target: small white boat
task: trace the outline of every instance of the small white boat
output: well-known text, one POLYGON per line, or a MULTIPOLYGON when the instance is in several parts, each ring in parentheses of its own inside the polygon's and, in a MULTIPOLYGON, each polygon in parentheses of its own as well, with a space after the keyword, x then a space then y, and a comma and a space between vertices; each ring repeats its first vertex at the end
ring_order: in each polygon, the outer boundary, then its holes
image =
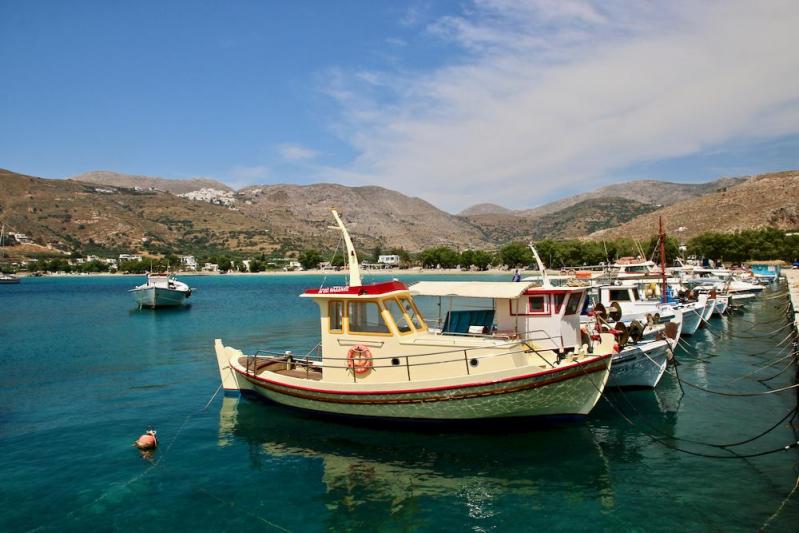
POLYGON ((657 386, 666 368, 669 358, 670 342, 666 339, 628 346, 624 348, 612 358, 610 377, 607 386, 612 388, 625 387, 642 387, 653 388, 657 386))
POLYGON ((179 281, 171 275, 161 274, 148 274, 146 283, 129 290, 133 295, 139 307, 155 308, 166 307, 172 307, 184 305, 192 293, 192 289, 186 284, 179 281))

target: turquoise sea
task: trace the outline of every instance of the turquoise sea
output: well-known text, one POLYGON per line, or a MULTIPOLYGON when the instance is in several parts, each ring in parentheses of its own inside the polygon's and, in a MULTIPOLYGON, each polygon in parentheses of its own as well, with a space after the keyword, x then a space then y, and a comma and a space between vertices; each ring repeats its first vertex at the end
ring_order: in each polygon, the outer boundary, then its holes
MULTIPOLYGON (((212 346, 215 337, 242 349, 310 350, 318 341, 318 315, 315 303, 296 297, 303 289, 321 284, 320 276, 219 276, 182 278, 197 288, 186 310, 137 310, 127 290, 143 279, 131 277, 36 278, 0 290, 0 531, 433 531, 578 531, 752 531, 765 526, 774 531, 795 531, 799 518, 799 493, 784 503, 797 478, 798 449, 743 460, 728 451, 691 442, 733 443, 764 432, 798 404, 796 390, 753 397, 715 396, 686 386, 683 395, 675 378, 666 375, 656 391, 611 392, 584 421, 544 425, 523 421, 455 429, 438 426, 423 428, 369 427, 313 418, 255 400, 213 396, 220 383, 212 346), (130 444, 150 423, 157 428, 161 445, 152 457, 144 457, 130 444), (690 455, 673 447, 717 458, 690 455)), ((786 301, 775 286, 740 315, 715 319, 677 351, 682 379, 718 391, 763 391, 795 382, 793 367, 764 384, 754 379, 774 376, 790 362, 787 358, 749 377, 754 370, 786 356, 786 301)), ((732 450, 744 455, 778 448, 797 440, 793 428, 785 421, 763 437, 732 450)))

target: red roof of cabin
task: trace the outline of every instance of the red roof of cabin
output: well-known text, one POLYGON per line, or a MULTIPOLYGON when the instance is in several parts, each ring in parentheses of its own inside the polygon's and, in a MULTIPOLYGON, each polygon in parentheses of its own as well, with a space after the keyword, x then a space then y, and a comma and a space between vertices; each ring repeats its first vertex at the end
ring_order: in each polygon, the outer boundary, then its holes
POLYGON ((379 295, 402 290, 408 290, 407 286, 403 283, 399 281, 389 281, 368 285, 351 287, 349 286, 334 286, 311 289, 307 289, 303 294, 310 295, 379 295))

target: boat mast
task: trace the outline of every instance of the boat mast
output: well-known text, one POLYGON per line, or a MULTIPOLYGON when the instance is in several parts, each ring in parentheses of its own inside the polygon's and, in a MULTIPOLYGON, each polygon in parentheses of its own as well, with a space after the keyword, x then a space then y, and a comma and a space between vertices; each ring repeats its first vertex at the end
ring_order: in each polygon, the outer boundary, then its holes
POLYGON ((339 229, 342 233, 345 243, 347 252, 349 269, 350 274, 349 281, 349 287, 358 287, 362 285, 359 266, 357 256, 348 232, 337 212, 336 209, 331 209, 334 218, 339 226, 331 228, 335 229, 339 229))
POLYGON ((659 218, 659 235, 661 263, 661 279, 662 283, 661 292, 661 303, 667 303, 667 281, 665 267, 666 258, 665 253, 665 234, 662 221, 662 215, 659 218))
POLYGON ((529 247, 533 254, 537 264, 537 266, 542 278, 542 287, 551 287, 546 271, 541 260, 537 251, 532 242, 529 242, 529 247))

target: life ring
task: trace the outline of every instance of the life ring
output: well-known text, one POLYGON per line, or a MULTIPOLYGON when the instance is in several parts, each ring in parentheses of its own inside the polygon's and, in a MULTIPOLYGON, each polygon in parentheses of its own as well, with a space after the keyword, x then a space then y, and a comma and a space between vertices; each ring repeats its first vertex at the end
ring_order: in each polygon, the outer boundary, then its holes
POLYGON ((370 371, 373 365, 372 355, 368 347, 362 344, 357 344, 349 349, 347 356, 347 366, 357 375, 362 375, 370 371))

